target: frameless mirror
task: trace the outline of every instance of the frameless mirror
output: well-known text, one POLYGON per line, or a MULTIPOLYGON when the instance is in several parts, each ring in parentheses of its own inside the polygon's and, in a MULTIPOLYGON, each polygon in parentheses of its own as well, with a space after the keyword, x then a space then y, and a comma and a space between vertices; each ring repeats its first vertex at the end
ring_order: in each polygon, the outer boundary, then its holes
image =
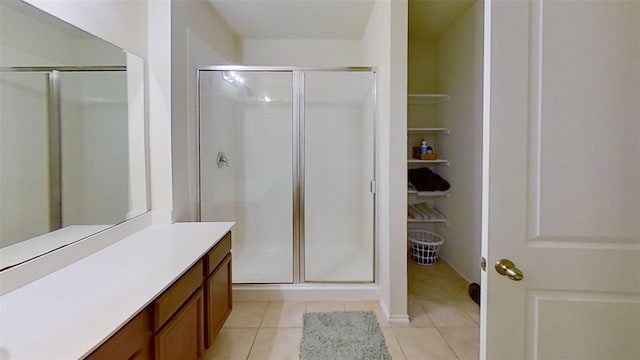
POLYGON ((19 0, 1 0, 0 8, 0 271, 60 248, 148 211, 144 107, 144 65, 141 59, 19 0))

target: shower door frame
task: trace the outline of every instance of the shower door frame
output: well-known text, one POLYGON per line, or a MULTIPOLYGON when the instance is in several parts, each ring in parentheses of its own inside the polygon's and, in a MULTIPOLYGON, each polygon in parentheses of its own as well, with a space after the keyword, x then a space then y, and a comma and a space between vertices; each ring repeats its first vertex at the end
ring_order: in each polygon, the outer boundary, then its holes
MULTIPOLYGON (((293 280, 291 284, 311 283, 346 284, 369 284, 377 282, 377 240, 376 225, 377 221, 376 200, 377 151, 378 119, 377 67, 329 67, 325 68, 307 67, 264 66, 222 65, 211 65, 209 66, 199 66, 196 70, 196 135, 197 183, 196 190, 198 202, 196 211, 198 223, 202 221, 201 200, 201 136, 200 132, 201 124, 201 81, 200 76, 202 72, 221 71, 280 73, 291 73, 292 77, 292 165, 293 202, 292 207, 293 217, 292 221, 293 231, 293 280), (373 196, 372 232, 373 236, 372 267, 372 281, 305 281, 305 230, 304 226, 305 214, 304 202, 305 178, 305 111, 304 103, 305 89, 304 72, 370 72, 373 76, 373 138, 372 177, 370 185, 370 190, 373 196)), ((263 283, 243 283, 242 286, 263 286, 263 283)))

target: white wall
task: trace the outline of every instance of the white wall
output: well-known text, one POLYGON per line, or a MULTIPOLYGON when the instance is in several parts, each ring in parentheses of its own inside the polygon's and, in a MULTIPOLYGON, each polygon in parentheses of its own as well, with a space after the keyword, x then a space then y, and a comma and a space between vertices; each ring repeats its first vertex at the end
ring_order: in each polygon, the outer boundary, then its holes
POLYGON ((147 58, 147 23, 148 1, 119 1, 103 0, 81 1, 63 0, 59 1, 41 0, 24 0, 28 3, 100 38, 143 58, 147 58))
POLYGON ((363 47, 361 62, 378 68, 378 109, 376 218, 378 282, 380 287, 380 299, 381 305, 391 321, 408 321, 407 310, 406 228, 406 105, 407 83, 407 35, 408 1, 387 1, 381 0, 376 2, 364 36, 362 41, 363 47))
POLYGON ((242 64, 247 65, 278 66, 325 67, 335 67, 356 66, 360 65, 361 56, 361 42, 357 40, 310 39, 297 40, 288 39, 242 39, 242 64))
POLYGON ((173 177, 173 221, 198 221, 198 197, 197 186, 198 182, 197 143, 197 86, 196 70, 198 66, 227 64, 235 62, 238 56, 238 40, 223 20, 205 0, 195 1, 173 1, 171 5, 172 34, 171 39, 171 68, 172 94, 171 98, 172 132, 171 136, 173 177))
POLYGON ((37 10, 32 12, 28 4, 3 2, 0 6, 0 16, 3 32, 0 38, 2 49, 0 53, 0 63, 4 66, 47 66, 124 65, 123 55, 120 49, 107 43, 102 40, 85 36, 82 31, 75 29, 59 20, 53 20, 47 15, 38 16, 37 10), (24 12, 22 8, 29 12, 29 16, 24 12))
POLYGON ((438 202, 439 209, 448 216, 450 226, 442 226, 437 230, 445 237, 445 243, 441 249, 440 256, 470 282, 480 283, 481 212, 482 138, 482 79, 483 19, 482 2, 477 2, 464 13, 437 39, 435 72, 437 92, 449 93, 451 100, 436 106, 436 126, 448 127, 452 134, 440 136, 440 156, 450 160, 450 167, 439 167, 438 173, 451 183, 450 197, 438 202))

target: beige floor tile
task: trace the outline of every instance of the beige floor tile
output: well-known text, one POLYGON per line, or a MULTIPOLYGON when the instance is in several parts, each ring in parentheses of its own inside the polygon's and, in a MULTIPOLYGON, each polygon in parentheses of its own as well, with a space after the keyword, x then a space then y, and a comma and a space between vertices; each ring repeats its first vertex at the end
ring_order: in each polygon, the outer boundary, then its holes
POLYGON ((456 355, 438 331, 436 328, 394 328, 393 330, 397 338, 403 353, 407 360, 426 360, 457 359, 456 355))
POLYGON ((408 300, 409 302, 414 301, 418 301, 417 297, 413 293, 409 287, 408 296, 408 300))
POLYGON ((330 301, 306 301, 306 312, 328 312, 345 311, 345 307, 344 302, 330 301))
POLYGON ((373 311, 375 314, 380 327, 389 327, 390 325, 381 309, 378 301, 348 301, 344 303, 346 311, 373 311))
POLYGON ((299 360, 300 344, 302 337, 302 328, 261 328, 259 330, 248 358, 248 360, 299 360))
POLYGON ((209 350, 204 354, 203 359, 206 360, 246 360, 257 333, 258 329, 256 328, 232 329, 222 328, 209 350))
POLYGON ((399 343, 393 329, 389 328, 382 328, 382 331, 385 338, 385 343, 393 360, 405 360, 405 358, 399 343))
POLYGON ((416 327, 431 328, 435 326, 419 302, 408 302, 408 311, 410 320, 410 324, 392 324, 392 327, 402 328, 403 327, 416 327))
POLYGON ((223 327, 230 328, 255 328, 260 327, 261 323, 266 311, 268 302, 266 301, 238 301, 233 303, 233 309, 229 317, 223 327))
POLYGON ((444 287, 436 285, 431 284, 425 281, 419 280, 410 283, 409 286, 410 291, 413 293, 418 300, 437 299, 453 299, 450 294, 444 287))
POLYGON ((477 360, 479 357, 479 327, 461 327, 451 328, 443 327, 438 329, 444 338, 452 348, 460 360, 477 360))
POLYGON ((303 301, 290 301, 286 302, 269 302, 262 322, 261 327, 303 327, 303 314, 305 313, 306 303, 303 301))
POLYGON ((424 310, 433 323, 437 327, 472 327, 477 325, 471 318, 458 304, 455 300, 426 300, 420 302, 424 310))
POLYGON ((456 301, 459 306, 473 319, 476 324, 480 325, 480 309, 479 305, 474 302, 473 300, 469 299, 465 300, 458 300, 456 301))
POLYGON ((462 300, 466 299, 470 299, 468 292, 468 283, 464 280, 461 282, 455 282, 451 285, 442 287, 444 291, 448 294, 451 299, 462 300))

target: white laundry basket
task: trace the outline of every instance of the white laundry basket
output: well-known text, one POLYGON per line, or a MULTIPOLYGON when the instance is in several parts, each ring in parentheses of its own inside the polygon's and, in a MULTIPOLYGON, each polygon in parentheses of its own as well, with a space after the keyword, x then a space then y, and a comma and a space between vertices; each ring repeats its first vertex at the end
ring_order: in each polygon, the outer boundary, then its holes
POLYGON ((409 252, 412 260, 418 264, 423 265, 430 265, 436 263, 440 246, 444 243, 444 238, 438 234, 430 231, 422 230, 410 230, 408 233, 408 238, 410 245, 409 252))

